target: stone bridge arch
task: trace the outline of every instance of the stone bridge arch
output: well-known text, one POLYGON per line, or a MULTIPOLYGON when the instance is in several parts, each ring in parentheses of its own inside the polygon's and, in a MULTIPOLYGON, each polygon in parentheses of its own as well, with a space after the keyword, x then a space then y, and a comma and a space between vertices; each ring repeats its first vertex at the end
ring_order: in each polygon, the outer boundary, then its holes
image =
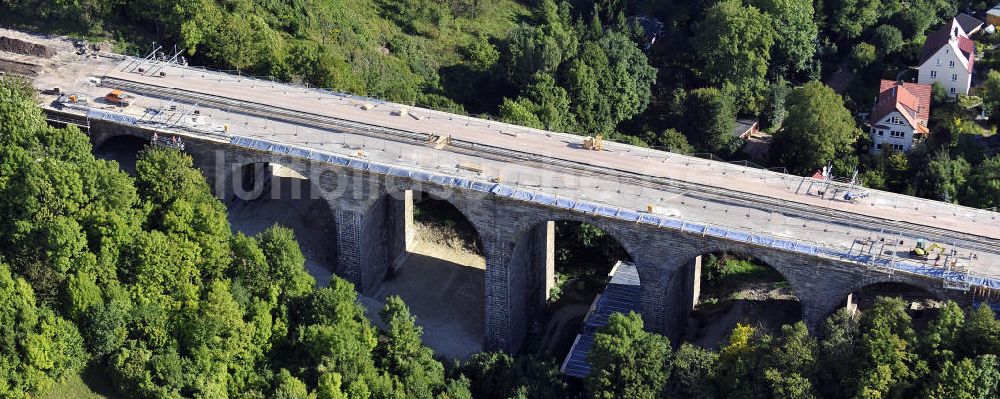
POLYGON ((898 273, 888 274, 884 273, 880 273, 875 275, 862 279, 849 286, 841 296, 844 301, 848 301, 853 299, 854 294, 859 293, 868 288, 885 284, 894 284, 908 287, 916 291, 924 293, 928 297, 936 301, 954 301, 961 306, 965 307, 971 305, 971 301, 970 297, 965 291, 945 288, 941 281, 935 281, 923 277, 898 273))
POLYGON ((91 145, 95 150, 103 146, 112 140, 119 139, 125 137, 132 137, 144 140, 147 142, 151 141, 152 136, 154 132, 146 129, 128 128, 115 128, 116 124, 111 128, 101 128, 102 125, 95 121, 91 123, 101 126, 94 126, 90 129, 89 133, 91 145))
MULTIPOLYGON (((333 199, 332 206, 338 209, 340 217, 347 219, 357 216, 361 218, 361 238, 367 247, 361 250, 364 252, 356 282, 363 293, 369 293, 375 290, 390 270, 401 262, 412 246, 415 235, 413 224, 414 194, 425 193, 438 200, 446 202, 457 210, 461 217, 468 221, 481 247, 484 247, 481 220, 476 220, 471 208, 476 204, 453 189, 435 184, 416 181, 409 179, 381 179, 363 199, 349 198, 333 199), (352 207, 359 208, 357 212, 341 209, 341 204, 348 201, 356 204, 352 207)), ((343 241, 342 245, 347 246, 352 244, 343 241)))
MULTIPOLYGON (((562 244, 558 242, 556 235, 557 223, 573 223, 588 224, 598 229, 622 248, 625 258, 611 260, 634 262, 637 242, 627 240, 623 233, 622 227, 611 221, 582 214, 563 212, 554 212, 546 214, 540 214, 527 220, 521 220, 517 230, 513 234, 513 243, 511 259, 512 264, 519 265, 524 274, 524 294, 527 298, 526 308, 525 312, 532 318, 544 309, 551 290, 555 286, 556 263, 555 254, 562 244)), ((607 265, 609 271, 614 266, 607 265)))
POLYGON ((228 218, 233 229, 252 236, 273 225, 279 225, 293 230, 305 257, 307 270, 324 286, 339 267, 339 255, 337 243, 337 225, 334 211, 315 178, 310 176, 320 169, 295 159, 251 153, 229 155, 229 161, 223 169, 217 169, 221 176, 216 182, 215 192, 227 209, 228 218))
POLYGON ((594 215, 558 209, 540 207, 525 202, 489 196, 472 209, 473 219, 483 226, 481 230, 487 264, 487 311, 486 346, 488 350, 517 350, 539 307, 539 299, 544 297, 534 294, 547 278, 538 278, 540 271, 549 267, 542 254, 548 251, 546 242, 555 233, 549 221, 566 221, 587 223, 599 228, 618 242, 636 265, 642 284, 643 317, 649 330, 661 332, 665 329, 662 318, 646 309, 657 309, 667 294, 665 290, 660 289, 670 277, 646 261, 644 241, 651 237, 643 227, 594 215))

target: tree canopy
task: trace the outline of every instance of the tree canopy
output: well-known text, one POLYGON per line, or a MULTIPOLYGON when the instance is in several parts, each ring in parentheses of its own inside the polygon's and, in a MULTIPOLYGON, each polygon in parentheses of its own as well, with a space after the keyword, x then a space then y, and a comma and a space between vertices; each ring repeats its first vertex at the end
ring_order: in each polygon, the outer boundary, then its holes
POLYGON ((780 162, 796 173, 801 174, 810 173, 833 161, 838 152, 848 150, 861 134, 850 112, 845 108, 843 98, 824 84, 814 81, 792 90, 786 98, 787 115, 781 130, 774 135, 774 147, 772 151, 780 162))

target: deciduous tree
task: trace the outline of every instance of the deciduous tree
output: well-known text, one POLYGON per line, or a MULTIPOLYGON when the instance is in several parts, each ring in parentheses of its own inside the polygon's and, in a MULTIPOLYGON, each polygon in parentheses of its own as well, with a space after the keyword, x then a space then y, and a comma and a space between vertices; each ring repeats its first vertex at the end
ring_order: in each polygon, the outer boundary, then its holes
POLYGON ((649 333, 643 330, 643 322, 639 315, 633 312, 628 315, 617 313, 611 315, 606 326, 595 335, 593 347, 587 357, 592 366, 592 373, 586 380, 588 388, 594 397, 611 399, 625 397, 643 399, 649 399, 658 397, 666 382, 671 370, 671 355, 670 345, 665 337, 649 333))
POLYGON ((850 112, 845 108, 843 98, 827 86, 819 82, 814 81, 792 90, 786 99, 787 116, 781 129, 774 136, 774 142, 771 153, 775 155, 777 163, 785 166, 795 173, 802 174, 810 173, 833 160, 837 151, 849 147, 861 134, 850 112))
POLYGON ((698 33, 692 40, 698 51, 698 55, 707 81, 716 87, 730 86, 727 92, 734 97, 732 102, 738 110, 755 112, 761 109, 767 87, 766 77, 771 57, 771 49, 775 42, 775 33, 769 17, 753 6, 747 6, 737 0, 725 0, 717 3, 707 10, 698 33))

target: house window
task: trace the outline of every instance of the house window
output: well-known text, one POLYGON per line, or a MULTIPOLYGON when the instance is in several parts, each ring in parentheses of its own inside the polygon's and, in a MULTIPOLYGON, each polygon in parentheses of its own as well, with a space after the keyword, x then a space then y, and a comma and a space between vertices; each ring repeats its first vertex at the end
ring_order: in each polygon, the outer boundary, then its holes
POLYGON ((902 123, 902 122, 901 118, 897 116, 893 116, 890 120, 890 123, 893 124, 901 125, 902 123))
POLYGON ((884 135, 884 131, 882 130, 877 130, 877 132, 878 136, 882 136, 884 135))
POLYGON ((931 72, 930 70, 930 77, 932 78, 936 78, 937 73, 935 73, 937 72, 932 70, 931 72))
POLYGON ((877 144, 876 145, 876 149, 880 150, 882 149, 882 145, 883 144, 879 143, 877 144))
POLYGON ((955 66, 955 62, 953 61, 949 61, 949 68, 954 68, 955 66))
POLYGON ((900 138, 904 137, 904 132, 898 131, 890 131, 890 136, 894 138, 900 138))
POLYGON ((899 144, 891 144, 892 148, 897 151, 902 151, 903 149, 903 145, 899 144))
POLYGON ((956 92, 956 88, 950 88, 950 92, 951 94, 955 94, 956 92))
POLYGON ((958 77, 958 75, 956 74, 952 74, 951 79, 953 81, 957 81, 958 77))

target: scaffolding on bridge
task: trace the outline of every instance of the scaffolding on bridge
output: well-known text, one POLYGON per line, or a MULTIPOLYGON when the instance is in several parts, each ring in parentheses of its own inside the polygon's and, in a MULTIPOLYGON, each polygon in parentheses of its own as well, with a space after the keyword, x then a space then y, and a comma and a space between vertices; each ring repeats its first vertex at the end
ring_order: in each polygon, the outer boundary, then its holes
POLYGON ((182 151, 185 149, 185 145, 181 138, 177 136, 165 137, 155 133, 152 138, 150 142, 151 146, 156 147, 172 149, 182 151))
POLYGON ((955 246, 945 257, 943 266, 946 270, 945 277, 943 281, 944 288, 963 291, 968 291, 971 286, 968 277, 972 264, 978 257, 975 251, 969 251, 967 255, 961 254, 955 246))
POLYGON ((65 126, 69 126, 71 125, 76 126, 85 132, 89 132, 90 128, 90 122, 89 118, 83 117, 74 117, 63 115, 58 115, 51 112, 44 112, 47 123, 65 126))

